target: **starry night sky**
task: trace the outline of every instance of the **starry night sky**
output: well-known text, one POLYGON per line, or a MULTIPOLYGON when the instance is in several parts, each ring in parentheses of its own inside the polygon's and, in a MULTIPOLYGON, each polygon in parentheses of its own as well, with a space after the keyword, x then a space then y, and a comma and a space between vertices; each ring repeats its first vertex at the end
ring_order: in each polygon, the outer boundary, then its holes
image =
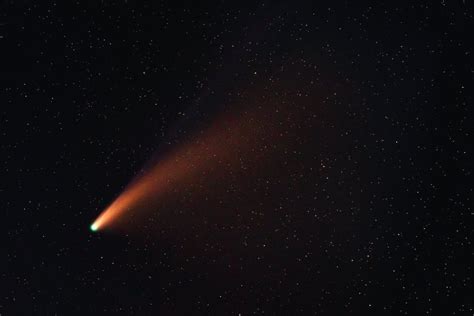
MULTIPOLYGON (((472 45, 473 13, 471 1, 423 1, 407 5, 400 3, 333 3, 259 2, 248 6, 234 1, 201 4, 197 2, 59 1, 2 1, 0 5, 0 146, 1 160, 0 204, 4 226, 0 283, 0 315, 95 315, 110 314, 145 315, 347 315, 352 314, 473 315, 472 244, 473 191, 472 122, 472 45), (89 226, 105 207, 113 201, 134 177, 207 132, 230 141, 219 141, 204 169, 167 188, 167 193, 146 212, 131 210, 135 217, 116 229, 91 232, 89 226), (221 116, 243 117, 252 128, 235 131, 221 116), (230 136, 214 128, 215 124, 223 124, 230 136), (220 159, 227 152, 233 159, 220 159)), ((198 162, 205 159, 191 150, 183 159, 198 162)))

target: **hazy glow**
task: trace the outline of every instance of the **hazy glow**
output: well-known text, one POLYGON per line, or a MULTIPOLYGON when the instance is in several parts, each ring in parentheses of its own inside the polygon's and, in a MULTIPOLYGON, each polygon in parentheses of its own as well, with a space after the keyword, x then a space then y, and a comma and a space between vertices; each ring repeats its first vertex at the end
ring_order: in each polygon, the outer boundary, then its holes
MULTIPOLYGON (((254 112, 245 112, 238 116, 222 116, 209 128, 205 131, 198 133, 196 137, 184 143, 174 151, 170 153, 132 182, 99 216, 90 227, 93 231, 102 229, 116 222, 125 212, 156 208, 164 194, 171 191, 178 191, 188 183, 203 175, 208 169, 215 173, 221 172, 232 165, 238 165, 242 156, 246 154, 257 155, 262 153, 262 139, 266 139, 276 129, 269 125, 275 117, 262 117, 263 113, 267 116, 267 112, 254 112)), ((259 160, 262 157, 254 157, 259 160)))

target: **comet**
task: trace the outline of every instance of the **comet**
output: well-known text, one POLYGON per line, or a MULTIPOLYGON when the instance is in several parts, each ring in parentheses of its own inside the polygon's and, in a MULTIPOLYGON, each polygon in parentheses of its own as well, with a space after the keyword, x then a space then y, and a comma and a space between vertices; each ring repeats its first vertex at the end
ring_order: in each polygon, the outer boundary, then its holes
POLYGON ((125 215, 147 209, 155 211, 159 203, 167 194, 184 188, 188 189, 204 176, 204 181, 210 183, 220 176, 226 176, 241 167, 242 161, 247 161, 251 164, 265 163, 265 157, 270 157, 270 150, 275 147, 270 144, 276 141, 281 144, 285 135, 290 135, 282 130, 288 127, 288 123, 291 118, 289 113, 281 108, 276 110, 272 107, 264 107, 263 103, 271 101, 266 99, 260 105, 248 110, 243 110, 237 114, 226 113, 219 116, 207 129, 196 132, 194 136, 181 144, 135 178, 123 191, 97 218, 90 227, 91 231, 95 232, 103 230, 129 218, 125 215))
POLYGON ((254 145, 261 128, 253 115, 236 116, 228 115, 219 119, 208 129, 199 133, 192 139, 186 142, 139 176, 100 214, 90 227, 91 231, 100 231, 114 224, 128 212, 142 209, 155 207, 163 196, 173 188, 179 188, 207 170, 222 166, 230 166, 254 145))

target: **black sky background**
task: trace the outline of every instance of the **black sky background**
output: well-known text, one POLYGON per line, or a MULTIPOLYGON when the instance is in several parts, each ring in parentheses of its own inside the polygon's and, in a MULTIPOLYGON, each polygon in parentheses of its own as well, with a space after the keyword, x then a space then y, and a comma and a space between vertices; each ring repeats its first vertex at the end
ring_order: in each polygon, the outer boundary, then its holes
POLYGON ((3 1, 0 8, 1 97, 0 124, 2 166, 0 192, 4 231, 0 286, 0 313, 7 315, 60 315, 121 313, 133 315, 246 314, 411 314, 472 315, 472 47, 469 32, 472 28, 472 4, 467 1, 400 3, 285 3, 259 2, 249 6, 230 2, 201 3, 127 2, 69 2, 3 1), (289 142, 271 142, 278 154, 264 158, 265 167, 212 183, 204 177, 194 182, 209 187, 203 196, 186 187, 147 219, 135 222, 129 231, 90 232, 89 225, 151 158, 157 161, 226 111, 237 112, 242 108, 270 108, 287 106, 289 142))

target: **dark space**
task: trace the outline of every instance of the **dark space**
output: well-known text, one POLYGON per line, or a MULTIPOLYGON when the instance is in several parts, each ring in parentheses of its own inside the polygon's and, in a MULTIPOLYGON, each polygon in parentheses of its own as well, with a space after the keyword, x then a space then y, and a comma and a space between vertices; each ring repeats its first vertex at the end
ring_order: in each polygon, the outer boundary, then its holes
POLYGON ((369 2, 258 2, 248 5, 238 2, 31 1, 2 1, 0 7, 0 108, 1 162, 0 203, 5 231, 2 244, 0 315, 367 315, 473 315, 472 261, 473 183, 472 129, 473 53, 472 48, 473 10, 471 1, 369 2), (170 162, 167 174, 178 177, 155 196, 149 196, 140 207, 130 207, 118 226, 92 232, 91 223, 135 178, 177 156, 180 163, 170 162), (239 124, 228 123, 223 116, 240 119, 239 124))

